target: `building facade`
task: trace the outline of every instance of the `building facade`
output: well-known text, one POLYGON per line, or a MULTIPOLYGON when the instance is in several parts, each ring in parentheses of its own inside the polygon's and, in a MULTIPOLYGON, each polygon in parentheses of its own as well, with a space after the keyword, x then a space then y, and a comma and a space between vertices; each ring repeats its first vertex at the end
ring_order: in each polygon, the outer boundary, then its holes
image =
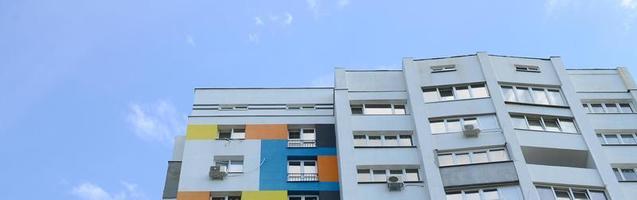
POLYGON ((560 57, 534 58, 493 55, 481 52, 471 55, 423 59, 404 58, 402 70, 354 70, 336 69, 334 87, 324 88, 196 88, 193 108, 185 136, 176 137, 173 157, 169 164, 163 199, 196 200, 338 200, 407 199, 454 200, 495 199, 556 200, 573 199, 610 200, 637 199, 637 86, 625 68, 607 69, 565 69, 560 57))

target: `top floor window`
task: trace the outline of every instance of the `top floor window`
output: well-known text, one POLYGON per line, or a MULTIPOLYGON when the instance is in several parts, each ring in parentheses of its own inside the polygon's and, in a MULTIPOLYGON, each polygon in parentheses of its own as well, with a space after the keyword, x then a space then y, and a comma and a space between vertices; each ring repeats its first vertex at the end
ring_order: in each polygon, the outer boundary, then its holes
POLYGON ((219 139, 234 139, 232 140, 239 139, 245 139, 245 128, 243 127, 239 128, 234 128, 220 129, 219 132, 219 139))
POLYGON ((584 103, 582 104, 584 108, 587 113, 635 113, 635 110, 629 102, 609 102, 605 103, 584 103))
POLYGON ((351 107, 352 114, 375 115, 403 115, 407 114, 407 110, 406 109, 405 104, 352 104, 351 107))
POLYGON ((456 66, 454 65, 440 65, 436 66, 432 66, 431 69, 432 71, 430 72, 434 73, 443 72, 456 71, 456 66))
POLYGON ((288 132, 289 139, 288 142, 288 147, 316 147, 316 132, 314 128, 299 128, 297 129, 289 129, 288 132))
POLYGON ((541 72, 539 66, 525 65, 515 65, 515 67, 516 71, 523 72, 534 72, 538 73, 541 72))
POLYGON ((456 86, 452 86, 433 88, 427 88, 423 89, 423 95, 425 102, 449 101, 454 100, 466 99, 477 98, 488 97, 489 95, 484 83, 477 84, 463 85, 456 86))
POLYGON ((505 85, 501 86, 503 93, 504 99, 506 102, 510 102, 529 103, 533 104, 556 105, 565 105, 565 103, 561 93, 559 89, 547 88, 532 87, 520 86, 508 86, 505 85))

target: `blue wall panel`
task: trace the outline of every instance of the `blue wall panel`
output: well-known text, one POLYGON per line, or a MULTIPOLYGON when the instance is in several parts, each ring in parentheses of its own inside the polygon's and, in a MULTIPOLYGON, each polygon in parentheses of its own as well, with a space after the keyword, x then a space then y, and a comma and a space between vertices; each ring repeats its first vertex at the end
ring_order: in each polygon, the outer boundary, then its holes
POLYGON ((336 149, 334 148, 321 147, 315 148, 287 148, 287 140, 261 140, 261 160, 264 160, 260 168, 260 190, 278 190, 301 191, 339 191, 339 186, 338 182, 287 182, 287 165, 288 157, 314 157, 322 155, 336 155, 336 149))

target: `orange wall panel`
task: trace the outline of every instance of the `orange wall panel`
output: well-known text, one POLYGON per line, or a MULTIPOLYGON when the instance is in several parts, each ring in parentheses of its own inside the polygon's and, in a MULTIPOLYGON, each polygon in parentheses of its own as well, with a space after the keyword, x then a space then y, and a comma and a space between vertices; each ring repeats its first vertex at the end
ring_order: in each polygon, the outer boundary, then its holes
POLYGON ((318 165, 319 181, 322 182, 338 182, 339 176, 337 160, 337 156, 318 156, 317 159, 318 165))
POLYGON ((177 196, 177 200, 209 200, 210 198, 210 192, 204 191, 202 192, 178 192, 177 196))
POLYGON ((269 139, 282 140, 280 139, 287 140, 288 138, 288 129, 287 124, 247 124, 246 127, 246 139, 269 139))

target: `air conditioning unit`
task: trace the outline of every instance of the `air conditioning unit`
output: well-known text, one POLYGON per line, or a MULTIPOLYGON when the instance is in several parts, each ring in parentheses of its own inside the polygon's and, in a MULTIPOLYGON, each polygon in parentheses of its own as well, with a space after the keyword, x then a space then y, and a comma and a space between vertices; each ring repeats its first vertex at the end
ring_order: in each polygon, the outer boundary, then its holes
POLYGON ((477 137, 479 135, 480 131, 480 129, 474 126, 476 125, 472 124, 465 124, 463 128, 463 133, 465 136, 466 137, 477 137))
POLYGON ((389 176, 387 180, 387 184, 389 191, 402 191, 403 187, 404 187, 404 183, 401 177, 395 176, 389 176))
POLYGON ((210 167, 209 176, 214 180, 223 180, 227 173, 224 166, 224 168, 223 168, 220 166, 212 166, 210 167))

